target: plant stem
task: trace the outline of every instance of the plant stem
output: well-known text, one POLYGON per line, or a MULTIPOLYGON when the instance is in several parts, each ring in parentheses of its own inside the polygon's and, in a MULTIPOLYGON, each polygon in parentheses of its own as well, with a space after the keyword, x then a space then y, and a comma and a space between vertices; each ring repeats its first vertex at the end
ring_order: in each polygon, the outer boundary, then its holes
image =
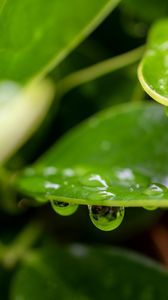
POLYGON ((62 95, 61 96, 70 90, 80 85, 96 79, 109 73, 127 66, 136 62, 141 58, 144 52, 145 46, 142 46, 123 54, 116 56, 94 65, 78 71, 71 74, 67 76, 58 82, 57 89, 58 93, 62 95))
POLYGON ((30 223, 24 229, 17 237, 11 245, 4 246, 2 249, 4 248, 4 250, 0 257, 3 265, 7 268, 10 269, 14 267, 18 261, 19 261, 24 258, 24 257, 27 253, 27 251, 37 240, 42 233, 43 229, 43 224, 42 224, 38 222, 34 221, 30 223))

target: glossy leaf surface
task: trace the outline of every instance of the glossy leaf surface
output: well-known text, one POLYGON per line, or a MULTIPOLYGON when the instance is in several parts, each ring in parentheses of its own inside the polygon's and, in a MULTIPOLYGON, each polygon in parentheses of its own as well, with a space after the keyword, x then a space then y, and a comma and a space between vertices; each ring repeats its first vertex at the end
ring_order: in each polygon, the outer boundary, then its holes
POLYGON ((64 300, 72 299, 77 300, 110 299, 129 300, 133 299, 146 300, 153 300, 158 299, 163 300, 168 297, 167 283, 168 279, 168 273, 158 265, 147 259, 132 253, 122 251, 118 249, 105 249, 89 247, 81 245, 73 245, 65 249, 60 249, 53 246, 37 252, 37 255, 29 259, 27 263, 21 267, 13 281, 10 300, 15 300, 19 299, 28 300, 35 300, 39 297, 42 300, 53 300, 57 299, 64 300))
POLYGON ((168 106, 168 34, 167 36, 168 28, 168 19, 163 19, 165 20, 160 21, 154 25, 149 34, 147 49, 143 59, 139 67, 138 76, 139 74, 139 79, 145 91, 154 99, 160 103, 164 105, 168 106))
POLYGON ((168 157, 167 147, 168 145, 168 137, 165 133, 168 129, 168 120, 161 106, 155 105, 129 105, 127 104, 108 110, 96 115, 76 128, 72 130, 66 135, 54 146, 32 167, 28 168, 17 178, 15 183, 17 187, 22 193, 39 201, 44 202, 51 200, 64 201, 73 204, 99 205, 112 206, 138 206, 159 207, 168 206, 168 173, 167 169, 168 157))
POLYGON ((68 0, 51 0, 47 2, 43 0, 7 0, 0 3, 0 59, 0 79, 10 80, 24 83, 34 77, 44 75, 47 71, 51 69, 60 61, 92 31, 108 14, 115 7, 119 0, 95 0, 91 1, 87 0, 82 1, 78 0, 72 0, 70 6, 68 0))

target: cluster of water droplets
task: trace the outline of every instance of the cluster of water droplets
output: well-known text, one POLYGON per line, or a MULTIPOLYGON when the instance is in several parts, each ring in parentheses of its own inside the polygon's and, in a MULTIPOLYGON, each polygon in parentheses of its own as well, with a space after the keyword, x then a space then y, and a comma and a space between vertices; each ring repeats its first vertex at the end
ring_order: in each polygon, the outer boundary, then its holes
POLYGON ((89 214, 92 222, 96 227, 102 230, 107 231, 115 229, 120 225, 124 217, 124 207, 116 206, 117 201, 124 199, 131 200, 140 199, 146 203, 148 202, 149 206, 144 205, 144 209, 152 210, 158 208, 154 205, 151 205, 150 203, 157 203, 159 199, 166 199, 168 196, 168 177, 165 177, 165 183, 162 179, 163 184, 151 182, 151 178, 128 168, 114 168, 108 174, 92 172, 88 168, 82 167, 58 169, 52 166, 39 170, 31 169, 27 169, 27 178, 32 177, 34 184, 34 193, 37 192, 45 196, 46 201, 50 201, 55 212, 63 216, 67 216, 71 215, 77 211, 78 204, 74 203, 75 199, 81 199, 81 204, 86 204, 82 199, 88 199, 88 202, 94 204, 88 206, 89 210, 89 214), (70 198, 72 199, 72 203, 67 203, 70 198), (113 205, 113 200, 115 201, 115 205, 113 205))

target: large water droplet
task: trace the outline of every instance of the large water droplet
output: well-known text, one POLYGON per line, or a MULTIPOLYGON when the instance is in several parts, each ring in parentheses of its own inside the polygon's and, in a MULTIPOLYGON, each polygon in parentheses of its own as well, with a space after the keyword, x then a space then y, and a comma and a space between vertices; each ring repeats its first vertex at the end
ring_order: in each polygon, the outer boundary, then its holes
POLYGON ((89 206, 89 214, 92 222, 95 226, 101 230, 106 231, 110 231, 116 229, 121 223, 124 217, 125 210, 124 207, 117 207, 103 206, 99 206, 93 205, 95 206, 89 206))
POLYGON ((77 208, 78 210, 78 205, 69 204, 69 203, 56 200, 52 200, 51 203, 52 207, 56 213, 57 213, 63 216, 67 216, 71 215, 76 212, 77 208))

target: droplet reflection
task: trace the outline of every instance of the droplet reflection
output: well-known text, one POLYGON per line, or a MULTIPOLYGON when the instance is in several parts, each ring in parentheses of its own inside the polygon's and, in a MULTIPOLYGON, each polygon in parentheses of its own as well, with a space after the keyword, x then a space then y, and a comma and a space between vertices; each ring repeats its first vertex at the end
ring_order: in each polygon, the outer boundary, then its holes
POLYGON ((76 212, 77 208, 78 210, 78 205, 69 204, 69 203, 56 200, 52 200, 51 203, 52 207, 56 213, 57 213, 62 216, 69 216, 76 212))
POLYGON ((95 206, 89 206, 89 214, 92 222, 95 226, 101 230, 106 231, 110 231, 116 229, 121 223, 124 217, 125 210, 124 207, 120 207, 102 206, 97 206, 93 205, 95 206))

